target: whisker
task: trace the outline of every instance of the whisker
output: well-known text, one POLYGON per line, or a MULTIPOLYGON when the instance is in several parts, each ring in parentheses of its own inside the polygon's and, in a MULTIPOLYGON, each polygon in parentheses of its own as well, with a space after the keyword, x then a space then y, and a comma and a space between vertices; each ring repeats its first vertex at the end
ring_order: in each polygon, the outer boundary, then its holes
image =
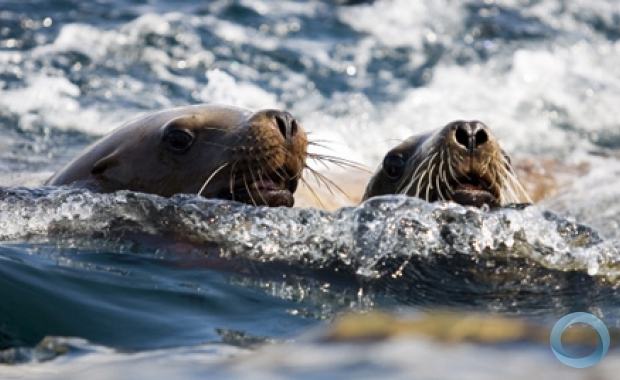
POLYGON ((309 158, 315 161, 318 161, 325 169, 329 169, 329 166, 324 162, 325 160, 318 159, 314 157, 310 157, 309 155, 309 158))
POLYGON ((252 195, 246 180, 245 173, 243 175, 243 179, 244 185, 248 195, 250 198, 254 206, 257 206, 257 204, 252 195))
POLYGON ((373 172, 365 166, 356 162, 342 158, 334 156, 323 155, 321 154, 308 153, 308 158, 312 160, 319 161, 326 161, 334 164, 340 167, 345 168, 352 168, 369 173, 373 172))
POLYGON ((513 173, 507 170, 505 171, 510 179, 510 183, 511 182, 513 187, 515 187, 518 192, 521 193, 522 198, 518 198, 517 202, 520 202, 524 200, 528 203, 533 203, 532 199, 531 198, 520 182, 513 173))
POLYGON ((308 146, 315 146, 331 151, 335 151, 334 149, 328 146, 316 141, 310 141, 306 144, 308 144, 308 146))
MULTIPOLYGON (((429 171, 431 163, 436 159, 437 153, 428 156, 428 159, 423 162, 425 162, 424 167, 424 169, 420 172, 420 176, 417 180, 416 193, 416 197, 420 197, 420 193, 422 189, 423 180, 426 176, 429 171)), ((407 193, 411 190, 409 189, 408 188, 407 193)))
POLYGON ((504 190, 508 192, 509 194, 509 198, 507 198, 507 203, 518 203, 520 198, 518 196, 515 192, 515 190, 512 185, 508 183, 509 181, 507 177, 504 177, 505 182, 507 186, 504 186, 504 190))
POLYGON ((213 173, 209 176, 200 189, 197 194, 199 196, 201 196, 203 192, 209 183, 215 176, 218 173, 227 166, 228 166, 228 163, 225 163, 222 165, 212 172, 213 173))
POLYGON ((410 176, 403 177, 403 179, 401 182, 403 185, 407 179, 407 178, 411 178, 410 179, 409 183, 405 186, 400 186, 400 183, 398 188, 399 189, 398 193, 403 194, 408 194, 411 189, 415 183, 418 172, 422 169, 428 160, 430 160, 430 155, 428 155, 414 170, 412 167, 411 171, 414 173, 410 176))
MULTIPOLYGON (((437 189, 439 195, 442 200, 447 200, 443 193, 442 189, 441 191, 440 180, 444 181, 443 180, 444 176, 443 175, 444 160, 440 159, 440 163, 438 168, 438 172, 435 178, 437 189)), ((445 184, 447 188, 449 185, 446 181, 445 184)))
POLYGON ((346 159, 341 157, 323 154, 321 154, 309 152, 308 155, 309 157, 327 160, 331 160, 339 162, 357 166, 363 167, 365 166, 361 164, 351 160, 346 159))
MULTIPOLYGON (((450 165, 447 159, 445 159, 446 155, 447 155, 447 151, 444 149, 441 154, 443 159, 441 160, 440 173, 442 179, 445 184, 450 195, 454 193, 454 191, 447 177, 448 175, 446 170, 444 170, 444 166, 450 165)), ((447 198, 451 198, 450 196, 447 198)))
POLYGON ((428 181, 426 191, 426 198, 425 198, 428 202, 432 201, 430 199, 430 190, 432 190, 433 186, 432 176, 434 168, 435 168, 436 164, 437 163, 433 162, 431 167, 429 171, 428 172, 428 181))
POLYGON ((426 176, 427 169, 424 169, 420 178, 417 182, 415 197, 420 197, 420 193, 422 189, 423 180, 426 176))
MULTIPOLYGON (((268 205, 268 203, 263 196, 261 191, 259 191, 257 182, 252 170, 251 166, 249 172, 253 182, 257 188, 257 192, 259 196, 263 202, 264 205, 268 205)), ((264 182, 263 181, 259 168, 259 170, 257 170, 257 174, 260 178, 260 182, 264 182)))
POLYGON ((507 160, 504 156, 503 158, 504 166, 505 170, 510 178, 512 183, 521 194, 524 200, 529 203, 533 203, 532 199, 526 190, 518 179, 511 164, 507 160))
POLYGON ((321 180, 326 186, 332 195, 334 195, 331 189, 333 187, 350 200, 352 200, 352 197, 338 185, 332 180, 330 179, 326 176, 310 167, 306 166, 307 169, 321 180))
POLYGON ((321 187, 326 186, 331 195, 336 195, 332 192, 331 188, 321 181, 321 180, 317 175, 315 170, 307 166, 306 167, 306 168, 312 175, 313 178, 315 183, 317 184, 319 188, 323 188, 321 187))
POLYGON ((440 182, 440 175, 438 175, 435 177, 435 181, 437 188, 438 194, 442 201, 443 199, 443 201, 447 200, 443 193, 441 189, 440 182))
POLYGON ((501 183, 503 184, 502 189, 502 198, 504 199, 504 203, 513 203, 518 202, 517 200, 518 198, 515 192, 505 169, 499 169, 496 171, 501 183))
MULTIPOLYGON (((340 142, 334 141, 333 140, 321 139, 313 139, 308 142, 316 143, 314 142, 322 143, 333 144, 340 145, 344 145, 340 142)), ((311 130, 310 132, 306 132, 308 136, 312 135, 312 134, 311 130)))
POLYGON ((306 186, 320 206, 325 209, 326 208, 322 201, 311 185, 303 178, 300 178, 300 179, 306 186))

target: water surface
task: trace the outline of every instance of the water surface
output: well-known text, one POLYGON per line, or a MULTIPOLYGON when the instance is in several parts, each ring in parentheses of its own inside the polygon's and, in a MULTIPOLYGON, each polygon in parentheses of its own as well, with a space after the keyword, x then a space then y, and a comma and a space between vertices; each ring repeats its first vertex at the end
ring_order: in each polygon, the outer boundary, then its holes
POLYGON ((548 326, 570 311, 588 311, 602 318, 610 328, 620 327, 618 283, 620 236, 619 120, 615 110, 620 98, 620 9, 614 0, 578 1, 406 1, 344 2, 250 1, 177 2, 116 0, 94 1, 1 1, 0 6, 0 212, 0 363, 2 378, 80 378, 84 375, 131 378, 133 373, 154 378, 257 377, 369 377, 420 378, 491 377, 520 378, 542 373, 549 378, 612 377, 620 363, 614 350, 594 372, 577 372, 559 366, 545 345, 531 343, 501 348, 466 344, 450 346, 415 340, 357 345, 317 343, 305 334, 323 330, 338 313, 383 310, 416 316, 428 309, 447 308, 461 312, 496 313, 548 326), (586 168, 585 174, 559 173, 565 180, 557 192, 536 206, 524 209, 477 210, 398 197, 385 197, 334 212, 306 209, 272 210, 182 196, 169 199, 130 193, 100 195, 78 190, 39 188, 41 182, 89 143, 138 113, 198 102, 226 103, 250 108, 279 107, 289 109, 317 139, 329 139, 338 154, 374 167, 395 142, 412 134, 437 128, 454 119, 480 119, 490 126, 516 161, 543 158, 586 168))

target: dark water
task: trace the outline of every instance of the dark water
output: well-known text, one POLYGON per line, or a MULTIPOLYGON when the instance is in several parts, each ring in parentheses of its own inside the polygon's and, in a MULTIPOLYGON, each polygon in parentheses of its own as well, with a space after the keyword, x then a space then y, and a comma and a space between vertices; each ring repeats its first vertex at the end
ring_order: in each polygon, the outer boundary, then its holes
POLYGON ((609 327, 619 327, 620 177, 617 105, 620 98, 620 8, 615 1, 381 1, 348 3, 332 1, 0 1, 0 312, 0 366, 2 378, 80 378, 87 368, 102 378, 327 377, 410 378, 413 370, 421 378, 520 378, 542 374, 549 378, 613 377, 619 363, 614 350, 596 372, 575 373, 560 367, 545 347, 524 345, 507 349, 439 346, 415 341, 364 346, 316 345, 305 340, 307 332, 320 331, 340 312, 384 310, 412 315, 435 308, 494 313, 549 325, 569 311, 588 311, 602 318, 609 327), (167 199, 128 193, 99 195, 77 190, 37 188, 41 181, 96 138, 138 113, 198 102, 228 103, 251 108, 282 107, 293 112, 316 137, 333 141, 339 154, 374 167, 396 139, 438 127, 455 118, 479 118, 492 127, 515 158, 544 156, 570 164, 585 164, 591 169, 536 207, 488 211, 389 197, 330 213, 312 209, 270 210, 183 196, 167 199), (444 367, 445 360, 463 368, 461 372, 444 367))

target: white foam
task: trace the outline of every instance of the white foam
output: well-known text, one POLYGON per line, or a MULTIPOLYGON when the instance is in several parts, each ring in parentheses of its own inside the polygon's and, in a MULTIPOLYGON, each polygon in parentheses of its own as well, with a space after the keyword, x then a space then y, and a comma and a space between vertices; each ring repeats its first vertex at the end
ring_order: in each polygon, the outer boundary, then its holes
POLYGON ((19 116, 22 128, 29 128, 42 117, 50 124, 59 128, 74 128, 96 133, 100 125, 104 124, 102 115, 93 110, 82 110, 78 101, 81 92, 77 86, 64 77, 55 77, 43 75, 30 75, 26 81, 26 87, 7 90, 0 92, 0 106, 19 116))
POLYGON ((450 36, 460 31, 463 2, 446 0, 426 1, 394 0, 392 1, 378 1, 373 4, 341 9, 339 13, 340 17, 358 31, 369 33, 379 42, 388 46, 399 46, 406 45, 421 48, 426 40, 434 41, 443 36, 450 36))
POLYGON ((91 25, 79 23, 72 23, 64 25, 60 30, 59 34, 52 44, 36 48, 35 50, 37 54, 45 54, 50 52, 67 51, 75 51, 80 52, 92 58, 98 58, 103 57, 108 53, 110 49, 128 46, 140 42, 141 36, 151 33, 160 35, 164 35, 171 32, 170 21, 183 17, 177 13, 170 13, 165 16, 149 13, 141 16, 117 29, 106 30, 91 25))
POLYGON ((200 99, 205 102, 210 103, 220 103, 233 105, 251 109, 272 108, 280 108, 277 98, 273 95, 252 84, 238 82, 230 75, 224 71, 216 69, 217 70, 209 70, 206 74, 208 81, 207 85, 200 93, 200 99))
POLYGON ((293 14, 297 16, 304 16, 311 17, 315 16, 320 9, 326 7, 321 2, 305 2, 282 0, 276 2, 260 0, 241 0, 240 3, 256 11, 257 13, 262 14, 289 16, 293 14))

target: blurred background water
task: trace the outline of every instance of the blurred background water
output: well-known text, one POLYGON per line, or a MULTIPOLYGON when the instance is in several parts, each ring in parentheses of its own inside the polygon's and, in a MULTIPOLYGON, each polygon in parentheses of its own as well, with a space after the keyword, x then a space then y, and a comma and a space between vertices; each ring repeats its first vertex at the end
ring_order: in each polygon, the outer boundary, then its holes
POLYGON ((620 5, 614 0, 267 1, 45 0, 20 1, 0 0, 0 184, 7 186, 0 195, 0 349, 0 373, 6 378, 146 377, 327 377, 484 378, 520 378, 544 373, 546 378, 612 377, 620 363, 615 351, 593 372, 576 372, 559 366, 545 345, 513 345, 508 347, 448 346, 422 341, 346 346, 305 344, 304 332, 319 330, 338 313, 381 309, 416 315, 427 308, 450 307, 460 311, 494 312, 547 325, 569 311, 588 311, 601 316, 610 327, 620 327, 617 284, 620 211, 620 121, 617 110, 620 99, 620 5), (334 213, 305 210, 261 210, 179 197, 171 201, 131 194, 99 196, 77 191, 15 190, 8 185, 39 183, 91 142, 138 113, 199 102, 219 102, 252 108, 277 107, 289 109, 317 139, 328 139, 339 155, 375 167, 395 141, 419 132, 435 129, 454 119, 480 119, 490 126, 516 160, 547 159, 588 169, 581 174, 564 173, 568 179, 562 189, 531 210, 508 210, 488 213, 394 197, 334 213), (178 242, 179 233, 195 238, 178 242))

